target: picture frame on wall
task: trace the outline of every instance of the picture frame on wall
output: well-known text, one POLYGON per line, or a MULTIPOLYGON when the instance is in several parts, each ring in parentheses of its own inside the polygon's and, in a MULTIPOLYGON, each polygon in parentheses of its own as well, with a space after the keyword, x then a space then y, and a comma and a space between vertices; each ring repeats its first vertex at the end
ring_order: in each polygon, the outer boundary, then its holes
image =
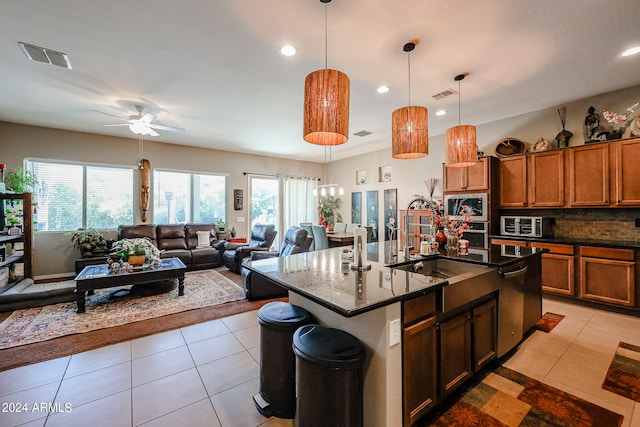
POLYGON ((365 185, 367 182, 367 170, 360 170, 356 171, 356 185, 365 185))
POLYGON ((234 210, 242 210, 243 208, 243 190, 241 189, 234 189, 234 210))
POLYGON ((367 191, 366 194, 367 218, 367 222, 366 225, 371 227, 371 242, 379 242, 378 231, 379 226, 378 211, 378 193, 377 189, 372 191, 367 191))
POLYGON ((351 199, 351 223, 356 224, 361 224, 362 197, 362 192, 352 192, 351 199))
POLYGON ((381 166, 379 169, 379 182, 391 182, 392 178, 392 173, 391 175, 392 170, 390 165, 386 165, 388 166, 381 166))
POLYGON ((385 189, 383 196, 384 226, 384 240, 385 238, 384 247, 384 258, 389 260, 394 252, 393 244, 397 238, 397 229, 399 225, 397 210, 397 189, 385 189))

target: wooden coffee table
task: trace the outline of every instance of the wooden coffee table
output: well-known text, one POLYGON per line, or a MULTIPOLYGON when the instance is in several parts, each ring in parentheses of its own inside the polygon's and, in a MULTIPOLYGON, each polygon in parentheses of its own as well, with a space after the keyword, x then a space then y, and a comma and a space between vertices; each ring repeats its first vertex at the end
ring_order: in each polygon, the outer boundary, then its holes
POLYGON ((102 289, 120 286, 154 282, 169 279, 178 279, 178 296, 184 295, 184 282, 186 267, 180 259, 176 258, 161 259, 161 266, 154 269, 146 269, 138 271, 124 272, 117 274, 110 273, 108 264, 92 265, 84 267, 80 273, 75 277, 76 287, 77 312, 81 313, 85 312, 85 299, 87 291, 92 291, 96 289, 102 289))

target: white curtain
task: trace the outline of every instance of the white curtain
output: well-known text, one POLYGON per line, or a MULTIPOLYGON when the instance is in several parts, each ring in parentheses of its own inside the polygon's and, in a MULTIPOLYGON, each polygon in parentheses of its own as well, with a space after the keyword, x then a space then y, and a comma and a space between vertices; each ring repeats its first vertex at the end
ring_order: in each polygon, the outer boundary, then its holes
POLYGON ((313 190, 317 183, 317 178, 307 177, 299 177, 285 176, 283 181, 284 185, 283 211, 282 226, 283 234, 293 225, 298 226, 303 222, 317 223, 317 209, 315 197, 313 195, 313 190))

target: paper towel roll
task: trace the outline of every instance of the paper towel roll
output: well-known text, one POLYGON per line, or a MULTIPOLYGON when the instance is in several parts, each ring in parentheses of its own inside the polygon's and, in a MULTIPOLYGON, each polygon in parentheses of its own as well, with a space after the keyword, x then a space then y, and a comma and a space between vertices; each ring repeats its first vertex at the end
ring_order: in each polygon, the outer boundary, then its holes
POLYGON ((354 264, 359 267, 363 266, 364 261, 362 258, 364 252, 366 258, 367 231, 366 227, 356 227, 354 230, 354 264))

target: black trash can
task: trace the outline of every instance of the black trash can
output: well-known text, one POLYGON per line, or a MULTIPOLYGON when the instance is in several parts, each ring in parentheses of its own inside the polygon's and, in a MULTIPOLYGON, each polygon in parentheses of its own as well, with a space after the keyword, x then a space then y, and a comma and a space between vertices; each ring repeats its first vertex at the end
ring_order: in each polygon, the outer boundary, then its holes
POLYGON ((270 302, 262 307, 258 313, 258 319, 260 326, 260 391, 253 397, 257 410, 266 417, 275 416, 282 418, 293 418, 295 413, 295 358, 292 348, 292 339, 294 332, 300 327, 312 322, 311 314, 303 308, 283 302, 270 302))
POLYGON ((366 356, 365 348, 357 338, 341 330, 311 324, 300 327, 293 336, 293 348, 296 358, 296 412, 294 420, 294 427, 324 427, 328 426, 363 427, 363 367, 366 356))

